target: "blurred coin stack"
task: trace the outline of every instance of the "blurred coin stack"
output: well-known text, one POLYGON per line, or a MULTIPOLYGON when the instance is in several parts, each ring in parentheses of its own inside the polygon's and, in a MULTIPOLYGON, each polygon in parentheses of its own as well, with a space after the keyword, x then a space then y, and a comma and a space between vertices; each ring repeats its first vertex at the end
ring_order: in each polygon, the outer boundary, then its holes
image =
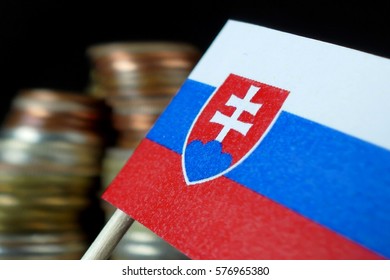
MULTIPOLYGON (((115 145, 106 149, 103 160, 102 171, 103 192, 117 174, 131 155, 133 151, 154 123, 176 93, 200 58, 200 51, 195 47, 189 44, 180 42, 121 42, 117 43, 105 43, 92 46, 86 51, 91 63, 91 94, 103 99, 111 110, 112 125, 116 133, 115 145)), ((116 248, 112 255, 112 259, 186 259, 186 257, 139 223, 135 222, 116 248)), ((109 203, 102 202, 107 221, 115 210, 109 203)))
POLYGON ((89 232, 89 221, 83 217, 93 205, 93 198, 99 190, 101 165, 105 141, 100 131, 104 116, 104 104, 100 99, 80 93, 43 89, 29 89, 18 92, 4 121, 0 131, 0 259, 80 259, 90 244, 90 240, 95 233, 89 232))

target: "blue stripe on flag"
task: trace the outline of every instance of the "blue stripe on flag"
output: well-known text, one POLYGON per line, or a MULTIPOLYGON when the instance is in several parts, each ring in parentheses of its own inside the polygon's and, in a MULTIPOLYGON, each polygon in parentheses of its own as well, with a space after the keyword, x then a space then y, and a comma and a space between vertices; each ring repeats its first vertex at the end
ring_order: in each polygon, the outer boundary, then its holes
POLYGON ((182 153, 183 145, 190 127, 196 116, 215 89, 214 87, 188 79, 182 86, 179 92, 173 99, 165 111, 161 114, 153 127, 147 135, 147 138, 156 142, 180 154, 182 153))
POLYGON ((256 150, 240 165, 227 174, 227 177, 333 230, 385 256, 390 257, 390 152, 386 150, 329 128, 285 112, 282 112, 275 124, 256 150))
MULTIPOLYGON (((324 126, 283 111, 270 131, 257 148, 246 160, 225 176, 301 214, 306 217, 351 239, 389 258, 390 254, 390 152, 384 149, 324 126)), ((149 133, 148 138, 180 154, 187 134, 196 116, 215 88, 195 81, 188 80, 149 133)))

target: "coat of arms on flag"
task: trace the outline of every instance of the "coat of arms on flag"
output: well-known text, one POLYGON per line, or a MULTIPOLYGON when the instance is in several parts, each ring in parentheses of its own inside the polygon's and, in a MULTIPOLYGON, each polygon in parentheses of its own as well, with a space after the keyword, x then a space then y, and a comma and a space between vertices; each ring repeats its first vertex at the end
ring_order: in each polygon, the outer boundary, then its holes
POLYGON ((152 230, 192 259, 390 259, 390 78, 390 63, 388 59, 330 44, 246 23, 229 20, 168 106, 103 195, 106 200, 152 230))
POLYGON ((223 84, 216 90, 195 119, 187 135, 182 155, 184 176, 187 184, 194 184, 215 178, 228 172, 248 156, 253 149, 257 146, 279 111, 288 94, 287 91, 231 74, 230 74, 223 84))

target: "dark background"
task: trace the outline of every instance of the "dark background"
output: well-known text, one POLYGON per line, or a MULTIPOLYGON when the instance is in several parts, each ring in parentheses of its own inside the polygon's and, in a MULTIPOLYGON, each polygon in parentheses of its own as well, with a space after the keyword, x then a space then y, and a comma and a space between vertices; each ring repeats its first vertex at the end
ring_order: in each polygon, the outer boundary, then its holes
POLYGON ((45 0, 33 1, 0 1, 0 63, 2 71, 0 88, 1 94, 0 119, 5 115, 13 97, 19 89, 39 87, 80 91, 85 89, 89 80, 89 63, 86 53, 87 47, 99 43, 118 41, 157 40, 168 40, 183 41, 196 45, 203 53, 229 18, 261 25, 353 48, 389 58, 390 54, 390 6, 389 1, 382 1, 382 5, 366 1, 357 1, 347 4, 342 1, 320 1, 304 2, 290 1, 285 3, 281 1, 185 1, 178 2, 160 1, 155 3, 147 1, 49 1, 45 0))
POLYGON ((89 62, 86 55, 86 48, 94 44, 105 42, 147 40, 167 40, 184 41, 193 44, 204 52, 229 18, 265 26, 353 48, 389 58, 390 54, 389 33, 389 1, 381 1, 383 4, 376 4, 372 1, 358 1, 347 3, 340 1, 283 2, 279 1, 178 1, 173 2, 163 1, 154 2, 144 1, 26 1, 0 1, 0 64, 2 69, 1 80, 1 119, 7 111, 13 96, 22 88, 42 87, 78 91, 85 90, 89 80, 89 62))
POLYGON ((390 1, 382 1, 378 4, 372 1, 356 1, 349 3, 342 1, 290 1, 285 3, 281 1, 251 1, 247 0, 229 1, 160 1, 156 2, 142 1, 69 1, 41 0, 37 1, 3 0, 0 4, 0 66, 2 70, 0 77, 0 122, 6 115, 13 98, 19 90, 27 88, 46 88, 84 92, 88 86, 90 66, 86 51, 89 46, 107 42, 161 40, 181 41, 193 44, 203 52, 207 49, 228 19, 232 19, 260 25, 352 48, 388 58, 390 58, 390 1))

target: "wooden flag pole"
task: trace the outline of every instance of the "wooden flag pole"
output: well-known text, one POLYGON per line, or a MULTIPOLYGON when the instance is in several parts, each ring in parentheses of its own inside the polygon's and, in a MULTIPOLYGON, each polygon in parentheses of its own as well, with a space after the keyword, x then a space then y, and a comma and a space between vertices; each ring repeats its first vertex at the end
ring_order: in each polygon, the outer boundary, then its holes
POLYGON ((105 260, 110 257, 112 252, 134 221, 132 218, 119 209, 116 210, 94 241, 86 252, 82 257, 81 260, 105 260))

